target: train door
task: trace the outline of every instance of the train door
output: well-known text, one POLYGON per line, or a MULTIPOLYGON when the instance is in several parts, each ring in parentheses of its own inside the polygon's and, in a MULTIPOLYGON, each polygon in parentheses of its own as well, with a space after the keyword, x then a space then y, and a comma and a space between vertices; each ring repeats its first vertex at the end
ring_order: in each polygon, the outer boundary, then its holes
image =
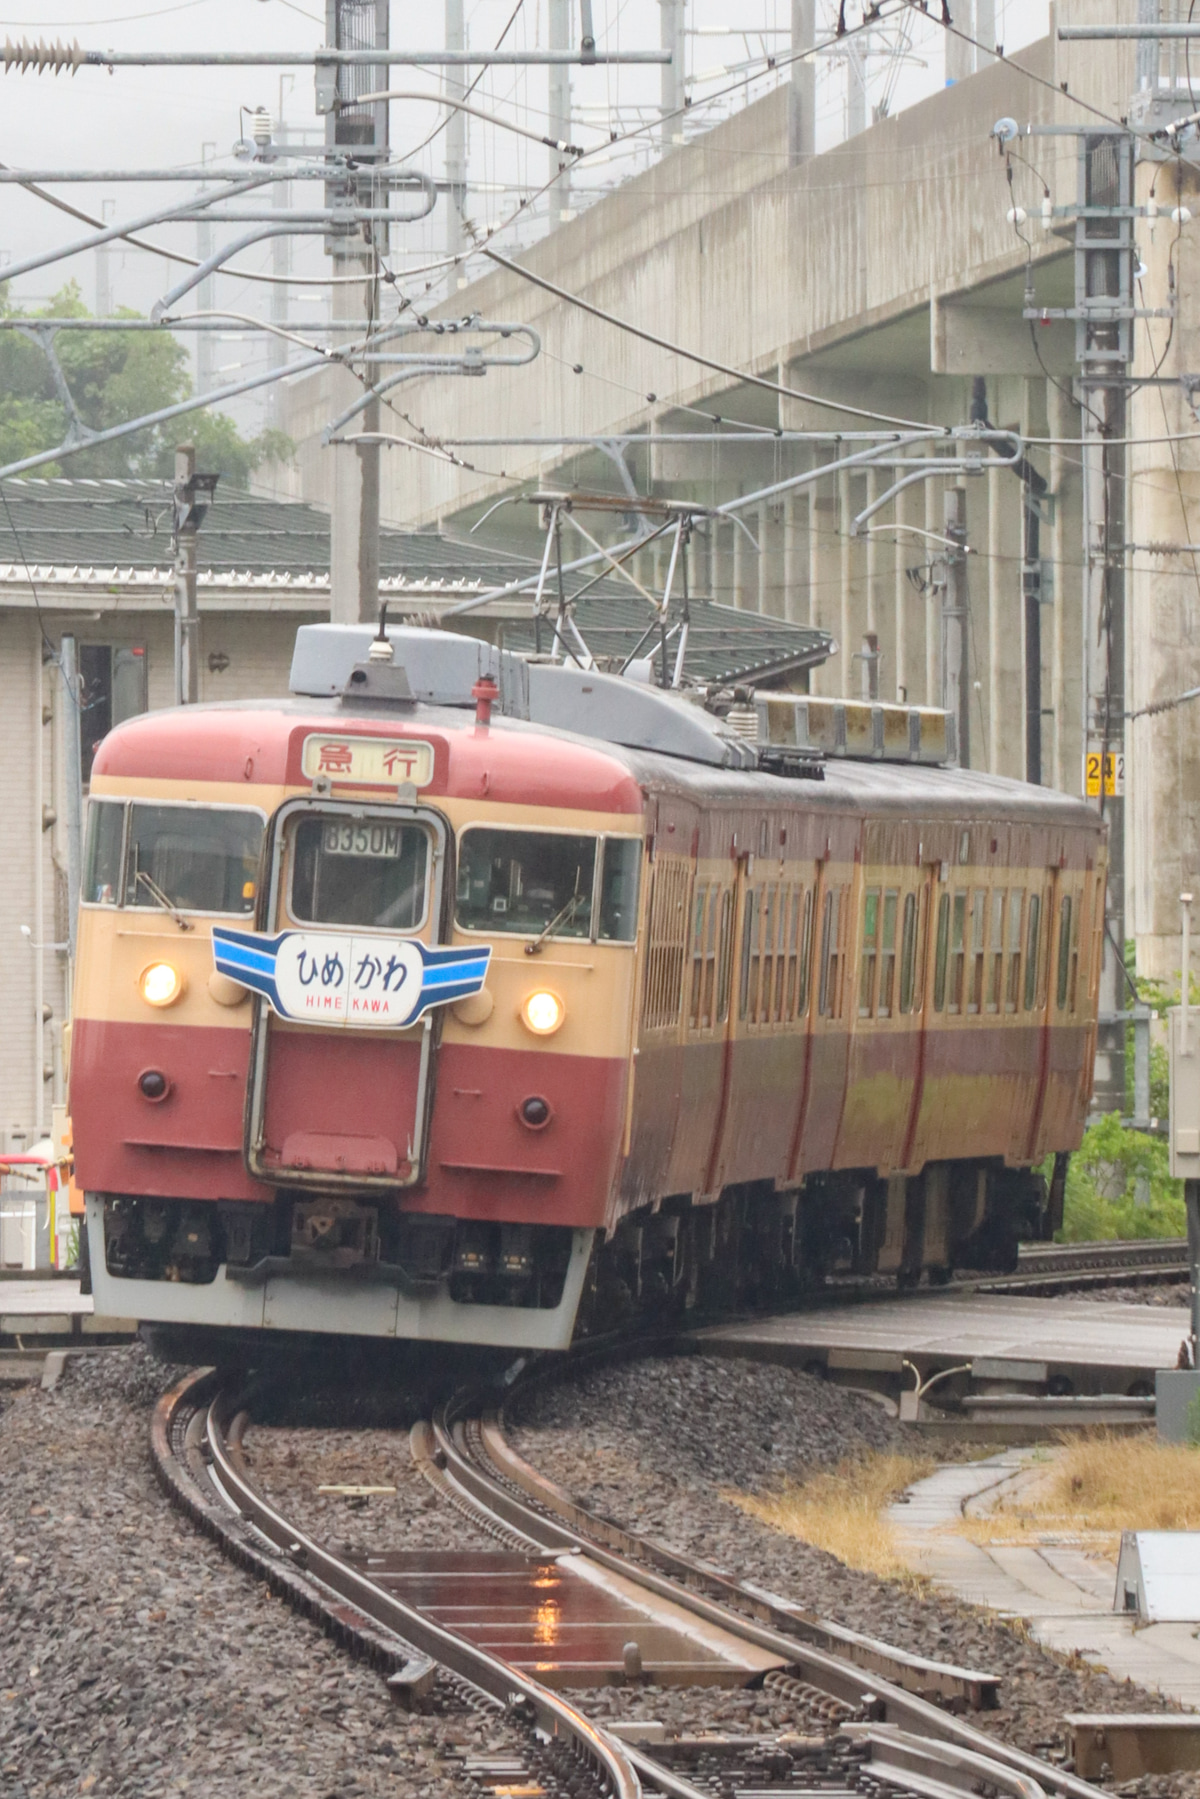
POLYGON ((719 1047, 719 1086, 710 1131, 706 1132, 708 1155, 700 1190, 706 1197, 717 1198, 728 1177, 727 1170, 735 1124, 732 1114, 735 1104, 734 1090, 738 1009, 734 992, 735 972, 740 966, 744 939, 748 924, 747 909, 751 889, 749 879, 750 856, 744 853, 737 855, 732 865, 732 886, 730 892, 730 929, 723 975, 723 993, 719 1006, 720 1021, 715 1032, 719 1047))
POLYGON ((287 946, 289 995, 278 1011, 259 999, 253 1031, 251 1087, 247 1111, 246 1157, 251 1173, 276 1185, 394 1189, 422 1179, 437 1011, 427 1011, 409 1026, 400 1021, 416 1010, 414 988, 425 981, 417 941, 434 945, 440 936, 447 834, 441 817, 430 809, 305 799, 281 808, 272 826, 265 931, 287 936, 263 941, 287 946))

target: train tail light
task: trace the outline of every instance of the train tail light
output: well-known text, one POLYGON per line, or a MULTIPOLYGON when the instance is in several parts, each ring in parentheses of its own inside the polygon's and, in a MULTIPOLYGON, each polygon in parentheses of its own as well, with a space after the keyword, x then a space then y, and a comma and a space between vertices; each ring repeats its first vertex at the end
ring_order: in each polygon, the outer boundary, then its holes
POLYGON ((566 1009, 560 997, 550 990, 538 989, 527 995, 520 1008, 520 1016, 527 1029, 536 1035, 549 1036, 556 1032, 564 1022, 566 1009))
POLYGON ((139 990, 144 1001, 149 1005, 160 1008, 170 1006, 182 996, 185 984, 183 974, 168 962, 157 962, 148 966, 139 977, 139 990))

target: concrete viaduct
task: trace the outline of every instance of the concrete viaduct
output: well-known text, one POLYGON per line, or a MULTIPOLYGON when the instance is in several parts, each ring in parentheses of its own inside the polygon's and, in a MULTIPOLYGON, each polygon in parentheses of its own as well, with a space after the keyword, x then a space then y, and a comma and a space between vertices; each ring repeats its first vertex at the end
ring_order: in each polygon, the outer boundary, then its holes
MULTIPOLYGON (((621 456, 638 492, 720 503, 825 464, 852 447, 837 434, 888 427, 848 408, 939 426, 964 425, 975 412, 1030 439, 1029 459, 1046 484, 1040 527, 1040 718, 1033 727, 1045 783, 1081 791, 1085 565, 1075 327, 1063 319, 1033 326, 1021 316, 1028 284, 1039 308, 1070 308, 1074 292, 1073 223, 1041 224, 1043 189, 1059 206, 1076 200, 1080 131, 1092 124, 1187 111, 1187 96, 1135 94, 1135 46, 1057 41, 1058 24, 1134 19, 1133 0, 1077 0, 1052 10, 1050 36, 813 158, 790 155, 786 85, 683 147, 522 254, 523 266, 570 294, 720 363, 815 398, 783 397, 652 346, 496 266, 435 309, 531 323, 541 334, 543 353, 531 366, 472 379, 415 380, 395 390, 380 429, 452 445, 471 469, 400 447, 382 456, 382 515, 389 524, 465 531, 496 501, 542 484, 622 491, 621 456), (1044 130, 1018 142, 1011 187, 991 127, 1004 115, 1044 130), (638 439, 609 451, 561 444, 561 436, 638 439), (760 442, 710 441, 741 424, 760 429, 760 442), (776 430, 823 433, 823 442, 794 443, 773 436, 776 430), (1016 205, 1029 214, 1016 228, 1005 215, 1016 205)), ((759 548, 729 521, 696 534, 689 554, 692 591, 831 629, 840 652, 811 678, 816 692, 861 693, 864 638, 876 639, 881 698, 941 703, 940 603, 931 581, 947 486, 966 487, 972 765, 1018 778, 1027 774, 1027 659, 1022 480, 984 456, 975 473, 927 476, 887 503, 858 535, 849 526, 896 478, 890 470, 842 471, 764 501, 745 516, 759 548)), ((1200 364, 1196 270, 1200 211, 1192 168, 1137 140, 1136 193, 1161 207, 1154 231, 1137 221, 1142 304, 1177 316, 1137 320, 1128 413, 1130 448, 1124 470, 1124 633, 1115 635, 1126 708, 1134 711, 1200 683, 1198 612, 1200 531, 1199 426, 1179 377, 1200 364), (1196 223, 1172 223, 1170 210, 1190 198, 1196 223)), ((1200 711, 1188 706, 1135 720, 1127 736, 1128 930, 1137 937, 1139 971, 1166 976, 1178 963, 1178 893, 1199 871, 1200 711)), ((346 401, 345 375, 333 370, 291 384, 284 423, 300 447, 292 467, 273 471, 272 488, 330 506, 356 451, 321 447, 321 430, 346 401)), ((536 509, 512 504, 494 513, 480 535, 506 547, 536 548, 536 509)))

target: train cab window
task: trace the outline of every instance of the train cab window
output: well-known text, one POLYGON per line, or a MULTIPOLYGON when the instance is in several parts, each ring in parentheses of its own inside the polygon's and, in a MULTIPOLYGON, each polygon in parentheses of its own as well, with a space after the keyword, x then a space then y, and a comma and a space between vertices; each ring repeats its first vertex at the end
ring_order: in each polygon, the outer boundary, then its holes
POLYGON ((535 936, 552 925, 555 937, 588 939, 592 933, 592 907, 597 845, 595 836, 487 828, 465 830, 460 843, 456 906, 457 924, 467 930, 535 936))
POLYGON ((265 821, 257 811, 196 805, 144 805, 130 804, 124 863, 123 904, 128 907, 171 909, 238 915, 254 912, 265 821))
POLYGON ((334 814, 301 818, 293 829, 290 913, 297 922, 401 931, 417 930, 425 918, 430 861, 430 837, 424 826, 381 815, 354 818, 334 814))
POLYGON ((126 808, 124 803, 89 799, 88 806, 87 847, 82 894, 85 903, 117 906, 120 902, 124 827, 126 808))
POLYGON ((642 852, 641 838, 609 836, 603 839, 601 855, 600 897, 597 935, 601 941, 633 942, 636 938, 638 886, 642 852))
POLYGON ((950 941, 950 954, 948 1012, 957 1014, 963 1011, 966 955, 965 949, 967 895, 963 891, 953 894, 950 941))
POLYGON ((1017 1012, 1021 986, 1021 960, 1023 917, 1025 898, 1024 890, 1014 888, 1009 891, 1007 917, 1007 942, 1008 946, 1007 983, 1005 993, 1005 1013, 1017 1012))
POLYGON ((1025 975, 1023 1008, 1027 1012, 1032 1011, 1039 998, 1038 990, 1040 961, 1040 933, 1042 906, 1041 896, 1035 892, 1030 895, 1029 900, 1025 960, 1025 975))
POLYGON ((934 1009, 939 1012, 945 1008, 950 926, 950 895, 942 894, 939 899, 936 933, 934 977, 934 1009))
MULTIPOLYGON (((901 1014, 910 1014, 914 1009, 914 1000, 917 990, 918 903, 916 894, 910 893, 905 895, 901 933, 901 955, 899 997, 899 1010, 901 1014)), ((941 960, 942 978, 944 987, 945 958, 943 949, 941 960)))
POLYGON ((1060 906, 1056 997, 1058 1010, 1066 1009, 1071 982, 1072 901, 1070 896, 1063 896, 1060 906))
POLYGON ((863 931, 858 1010, 860 1017, 870 1016, 872 1009, 878 948, 877 943, 881 911, 880 904, 881 893, 879 888, 868 888, 864 895, 863 931))

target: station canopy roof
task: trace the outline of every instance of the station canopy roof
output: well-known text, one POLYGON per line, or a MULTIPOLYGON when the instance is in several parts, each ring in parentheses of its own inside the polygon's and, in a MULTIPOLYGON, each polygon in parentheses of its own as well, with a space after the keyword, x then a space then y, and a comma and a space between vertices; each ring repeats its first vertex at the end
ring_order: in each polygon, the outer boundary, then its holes
MULTIPOLYGON (((154 480, 58 478, 7 480, 0 515, 0 606, 6 585, 102 582, 108 590, 172 579, 172 484, 154 480)), ((243 590, 309 593, 314 611, 328 606, 330 516, 305 502, 259 497, 234 489, 219 490, 198 537, 199 587, 243 590)), ((385 527, 381 533, 381 594, 397 622, 407 614, 432 625, 455 603, 537 576, 536 560, 432 531, 401 531, 385 527)), ((836 649, 829 632, 695 596, 689 599, 685 673, 695 683, 767 683, 823 661, 836 649)), ((596 582, 594 568, 563 577, 568 598, 587 586, 573 609, 575 622, 591 653, 606 666, 617 666, 632 654, 662 657, 662 635, 648 604, 618 576, 596 582)), ((550 649, 558 580, 551 566, 544 595, 552 616, 535 623, 531 594, 488 603, 454 622, 463 631, 483 628, 513 650, 550 649)), ((667 662, 673 667, 682 617, 682 599, 674 597, 667 621, 667 662)))

